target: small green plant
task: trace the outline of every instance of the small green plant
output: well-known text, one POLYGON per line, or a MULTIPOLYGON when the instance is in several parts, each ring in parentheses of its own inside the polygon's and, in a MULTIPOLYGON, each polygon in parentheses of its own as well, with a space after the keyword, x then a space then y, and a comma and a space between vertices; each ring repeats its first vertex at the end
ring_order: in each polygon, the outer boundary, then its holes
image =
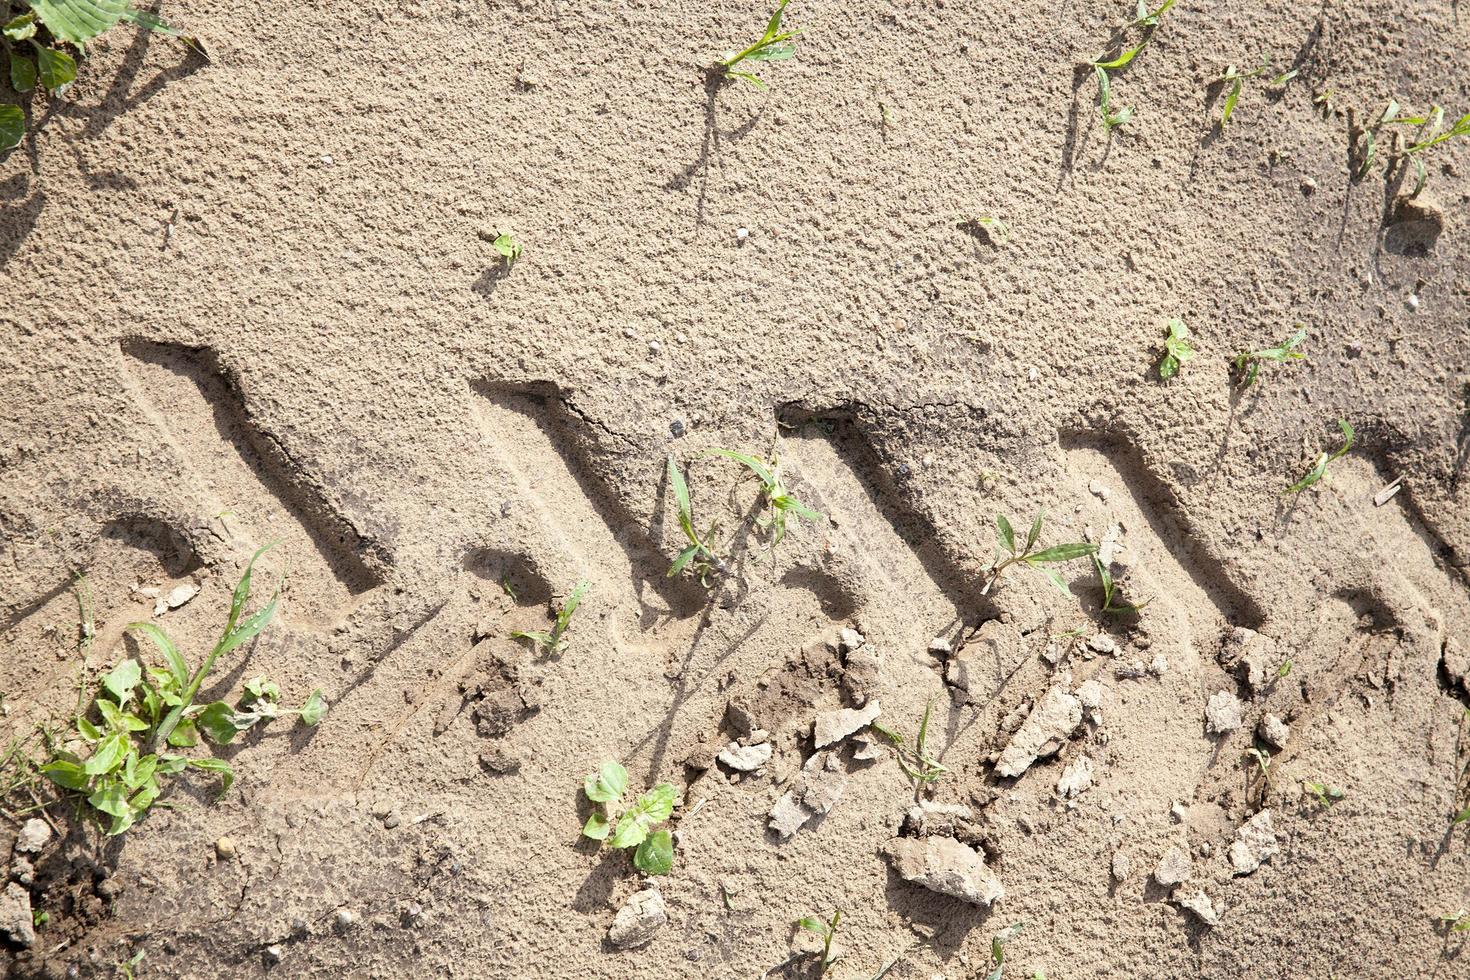
POLYGON ((717 455, 737 461, 751 471, 761 483, 764 497, 771 511, 767 526, 773 528, 772 549, 785 537, 788 515, 793 514, 814 523, 824 519, 822 514, 809 508, 789 492, 783 480, 779 460, 774 457, 768 460, 726 449, 717 448, 706 451, 711 455, 717 455))
POLYGON ((1279 679, 1285 679, 1290 673, 1293 666, 1293 662, 1291 658, 1285 658, 1278 668, 1277 675, 1279 679))
MULTIPOLYGON (((1224 102, 1219 125, 1222 132, 1226 129, 1239 99, 1246 79, 1255 78, 1265 75, 1270 69, 1269 61, 1255 68, 1242 71, 1233 64, 1228 66, 1225 74, 1211 81, 1210 85, 1225 85, 1229 87, 1224 102)), ((1271 88, 1280 88, 1286 85, 1299 74, 1298 70, 1292 69, 1273 76, 1266 84, 1271 88)))
POLYGON ((1303 478, 1283 491, 1283 495, 1298 493, 1324 479, 1329 464, 1346 454, 1352 447, 1355 436, 1354 428, 1342 418, 1338 422, 1344 441, 1342 445, 1336 450, 1330 453, 1321 451, 1312 466, 1303 478))
POLYGON ((504 232, 497 232, 496 237, 491 241, 491 246, 504 262, 506 268, 510 269, 521 256, 524 247, 515 240, 511 234, 504 232))
POLYGON ((872 728, 891 742, 894 747, 899 767, 914 784, 916 800, 921 794, 923 789, 950 771, 927 751, 927 733, 936 698, 931 698, 927 704, 912 747, 900 734, 876 722, 871 723, 872 728))
POLYGON ((1438 921, 1444 930, 1451 933, 1458 933, 1470 931, 1470 909, 1463 906, 1455 912, 1438 916, 1438 921))
POLYGON ((1303 787, 1304 791, 1314 797, 1320 807, 1324 809, 1329 808, 1346 797, 1345 791, 1336 786, 1321 782, 1303 781, 1303 787))
POLYGON ((1391 99, 1380 114, 1362 127, 1357 126, 1350 109, 1350 135, 1354 141, 1353 148, 1358 164, 1353 172, 1354 180, 1360 180, 1370 172, 1377 155, 1379 132, 1385 126, 1418 127, 1418 131, 1407 141, 1395 138, 1389 166, 1406 160, 1415 168, 1416 182, 1410 196, 1416 196, 1423 188, 1427 180, 1427 170, 1422 157, 1429 150, 1453 138, 1470 136, 1470 112, 1464 115, 1446 130, 1444 126, 1445 113, 1442 106, 1432 105, 1430 111, 1423 115, 1404 115, 1398 102, 1391 99))
POLYGON ((1102 53, 1089 63, 1093 69, 1098 83, 1098 99, 1099 111, 1106 131, 1110 132, 1115 128, 1126 124, 1133 116, 1133 107, 1124 107, 1115 111, 1112 106, 1112 94, 1110 72, 1124 68, 1143 50, 1152 39, 1159 26, 1161 18, 1174 4, 1176 0, 1166 0, 1155 10, 1149 11, 1144 0, 1138 0, 1135 19, 1125 23, 1113 36, 1121 43, 1121 38, 1134 28, 1144 28, 1139 42, 1131 47, 1123 49, 1119 55, 1108 60, 1102 53))
POLYGON ((675 577, 688 568, 697 576, 702 586, 710 588, 710 575, 724 572, 726 566, 716 552, 712 543, 718 525, 713 521, 702 536, 698 532, 693 519, 691 499, 687 485, 672 455, 667 458, 667 471, 669 483, 673 491, 680 527, 688 543, 675 559, 667 573, 667 577, 675 577))
POLYGON ((678 796, 675 787, 667 783, 659 783, 624 809, 622 800, 628 785, 628 775, 624 767, 615 761, 603 762, 597 772, 586 775, 583 785, 585 796, 597 806, 582 829, 582 835, 617 849, 635 848, 633 862, 636 868, 648 874, 661 875, 669 873, 673 863, 673 839, 668 829, 653 829, 671 817, 678 796))
MULTIPOLYGON (((83 52, 86 44, 121 22, 131 23, 139 28, 172 36, 198 51, 198 43, 168 25, 155 14, 130 7, 125 0, 0 0, 0 42, 6 50, 11 87, 24 96, 40 87, 53 96, 66 90, 77 77, 77 62, 71 51, 83 52)), ((24 110, 18 105, 0 105, 0 152, 15 148, 24 137, 24 110)))
POLYGON ((990 241, 997 245, 1003 245, 1008 243, 1010 239, 1010 231, 1008 226, 999 216, 982 215, 971 218, 960 217, 957 222, 962 229, 977 229, 983 232, 990 241))
POLYGON ((1100 611, 1112 615, 1121 615, 1140 612, 1149 602, 1133 604, 1123 601, 1120 593, 1107 566, 1096 555, 1092 554, 1092 561, 1103 590, 1103 603, 1100 611))
POLYGON ((830 919, 825 921, 814 916, 803 917, 796 924, 799 928, 815 934, 822 939, 823 945, 818 961, 818 977, 825 976, 830 966, 836 961, 838 953, 834 948, 834 942, 842 915, 841 910, 837 909, 830 919))
POLYGON ((1010 941, 1025 928, 1025 923, 1017 922, 993 935, 991 950, 992 970, 987 976, 987 980, 1002 980, 1003 976, 1005 959, 1005 951, 1004 944, 1010 941))
POLYGON ((780 0, 769 20, 763 35, 751 45, 738 53, 729 52, 717 63, 725 77, 739 78, 763 89, 767 87, 761 79, 749 71, 737 70, 735 66, 745 61, 760 62, 771 62, 791 59, 797 54, 794 40, 801 30, 782 30, 782 20, 789 0, 780 0))
POLYGON ((33 909, 32 914, 33 923, 32 921, 33 928, 39 929, 45 926, 50 920, 49 912, 39 909, 33 909))
POLYGON ((589 587, 589 582, 580 581, 560 608, 554 607, 554 621, 551 631, 512 631, 511 637, 530 641, 543 656, 553 656, 562 653, 568 642, 565 635, 571 623, 572 617, 585 595, 589 587))
POLYGON ((233 782, 233 770, 224 759, 171 754, 167 749, 199 747, 201 734, 222 746, 255 724, 292 713, 306 726, 318 725, 327 708, 320 691, 314 691, 300 709, 280 709, 278 686, 262 676, 249 681, 234 707, 223 701, 198 706, 194 700, 217 659, 259 635, 275 614, 280 587, 258 611, 243 617, 250 598, 254 563, 271 545, 254 553, 234 591, 229 616, 219 641, 193 672, 168 636, 151 622, 132 623, 127 628, 146 636, 163 655, 166 667, 146 666, 139 659, 124 659, 103 677, 91 710, 79 711, 74 720, 75 732, 92 749, 85 757, 55 746, 48 736, 52 756, 38 770, 94 818, 111 817, 106 833, 113 836, 128 829, 149 810, 165 788, 163 781, 191 766, 221 776, 223 794, 233 782))
POLYGON ((1251 746, 1246 751, 1243 758, 1254 762, 1261 780, 1263 789, 1259 797, 1264 799, 1274 788, 1272 765, 1272 756, 1255 746, 1251 746))
POLYGON ((1005 570, 1012 565, 1021 564, 1039 571, 1063 594, 1070 594, 1066 584, 1058 572, 1045 566, 1058 564, 1095 554, 1098 546, 1088 543, 1070 543, 1057 545, 1035 552, 1043 522, 1045 512, 1040 512, 1033 521, 1023 547, 1018 548, 1012 525, 1004 515, 997 514, 996 519, 1000 551, 989 569, 989 577, 980 594, 987 595, 1005 570))
POLYGON ((146 951, 140 948, 127 960, 115 963, 115 967, 119 970, 124 980, 135 980, 136 975, 135 970, 145 958, 146 951))
POLYGON ((1257 378, 1261 364, 1266 362, 1285 363, 1306 358, 1306 354, 1300 348, 1306 337, 1306 330, 1298 324, 1298 329, 1277 346, 1258 350, 1242 351, 1235 356, 1232 363, 1241 387, 1249 387, 1257 378))
POLYGON ((1183 365, 1195 356, 1196 352, 1189 344, 1190 333, 1188 328, 1180 319, 1171 319, 1168 325, 1164 345, 1164 352, 1157 366, 1159 377, 1166 381, 1176 376, 1183 365))

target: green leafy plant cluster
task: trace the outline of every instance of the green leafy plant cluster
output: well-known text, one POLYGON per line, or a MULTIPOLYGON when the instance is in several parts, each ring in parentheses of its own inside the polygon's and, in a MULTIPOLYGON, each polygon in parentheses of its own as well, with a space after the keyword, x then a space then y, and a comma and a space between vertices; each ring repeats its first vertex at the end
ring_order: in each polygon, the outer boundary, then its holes
POLYGON ((1306 353, 1300 349, 1306 338, 1306 330, 1299 326, 1286 340, 1274 347, 1239 352, 1233 360, 1232 365, 1241 387, 1248 387, 1256 381, 1261 364, 1268 362, 1285 363, 1306 358, 1306 353))
MULTIPOLYGON (((77 78, 77 55, 84 54, 86 44, 121 22, 176 37, 189 44, 195 43, 152 13, 132 8, 126 0, 0 0, 0 41, 6 52, 10 86, 23 96, 34 92, 38 86, 53 96, 62 92, 77 78)), ((25 115, 21 106, 0 105, 0 152, 16 147, 24 137, 25 115)))
POLYGON ((523 247, 511 234, 503 232, 497 232, 496 237, 491 241, 491 245, 494 250, 503 261, 507 269, 511 268, 520 257, 523 251, 523 247))
POLYGON ((673 863, 673 839, 668 829, 653 829, 671 818, 678 792, 670 783, 660 783, 625 807, 622 802, 628 786, 627 770, 616 761, 606 761, 597 772, 586 775, 583 786, 584 793, 596 808, 583 827, 582 835, 617 849, 635 848, 632 861, 639 870, 649 874, 662 875, 669 873, 673 863))
POLYGON ((314 691, 300 709, 282 709, 278 686, 262 676, 250 680, 234 706, 222 701, 196 705, 196 695, 218 659, 256 637, 269 623, 277 608, 279 587, 263 607, 247 616, 254 563, 269 545, 253 555, 233 593, 229 617, 220 638, 198 667, 192 669, 167 635, 152 623, 133 623, 127 628, 147 637, 162 655, 164 666, 146 665, 136 658, 123 659, 105 676, 89 710, 79 711, 74 720, 75 735, 90 749, 83 754, 56 746, 39 771, 91 815, 107 823, 107 835, 121 834, 148 812, 165 788, 165 781, 190 767, 220 775, 225 793, 234 780, 233 768, 221 758, 172 753, 168 750, 202 747, 204 738, 224 746, 253 725, 293 713, 307 726, 317 725, 327 709, 321 691, 314 691))
POLYGON ((1321 808, 1329 808, 1346 797, 1346 792, 1337 786, 1318 781, 1306 781, 1302 784, 1305 792, 1314 798, 1321 808))
POLYGON ((722 448, 707 450, 708 455, 717 455, 737 461, 753 473, 761 483, 763 496, 771 514, 765 523, 773 532, 771 543, 773 549, 786 535, 788 517, 793 514, 815 524, 823 519, 823 515, 802 503, 786 488, 778 459, 773 456, 770 460, 722 448))
POLYGON ((927 735, 935 699, 931 698, 927 704, 912 746, 898 733, 875 721, 870 724, 872 728, 891 742, 896 752, 898 765, 914 784, 916 799, 925 786, 934 782, 950 771, 931 755, 927 748, 927 735))
POLYGON ((1391 99, 1380 113, 1360 129, 1355 127, 1353 151, 1358 162, 1353 172, 1354 180, 1360 180, 1368 174, 1377 158, 1380 130, 1387 126, 1417 127, 1417 131, 1407 141, 1397 142, 1390 156, 1390 167, 1405 160, 1414 166, 1416 182, 1410 196, 1415 196, 1422 190, 1427 180, 1427 170, 1423 157, 1429 150, 1453 138, 1470 136, 1470 111, 1445 129, 1445 112, 1442 106, 1432 105, 1430 111, 1423 115, 1406 115, 1397 101, 1391 99))
POLYGON ((822 939, 823 947, 817 959, 817 977, 824 977, 837 958, 837 953, 833 946, 842 917, 842 912, 838 908, 828 921, 814 916, 808 916, 799 920, 796 924, 800 929, 813 933, 822 939))
POLYGON ((711 586, 711 575, 725 571, 725 563, 715 549, 714 540, 718 524, 713 521, 701 536, 694 521, 691 499, 687 484, 672 455, 667 458, 667 471, 668 481, 674 496, 679 525, 687 543, 672 563, 667 573, 668 578, 677 576, 687 568, 696 576, 706 589, 711 586))
POLYGON ((553 625, 550 631, 512 631, 511 636, 515 638, 530 641, 543 656, 552 656, 562 653, 568 642, 566 635, 571 623, 572 618, 590 586, 588 582, 580 581, 568 597, 565 603, 555 609, 553 625))
POLYGON ((763 81, 751 71, 736 69, 743 62, 774 62, 792 59, 796 53, 795 38, 800 34, 800 30, 784 30, 782 22, 789 0, 779 0, 778 5, 771 16, 761 37, 740 52, 727 52, 717 65, 725 77, 741 79, 763 89, 767 87, 763 81))
POLYGON ((1094 554, 1098 546, 1088 543, 1066 543, 1035 551, 1042 528, 1044 516, 1042 511, 1033 521, 1023 545, 1018 546, 1013 526, 1004 515, 997 514, 996 520, 1000 550, 988 573, 989 577, 981 593, 987 595, 1004 571, 1014 565, 1023 565, 1039 571, 1063 594, 1070 594, 1065 582, 1056 570, 1047 566, 1059 564, 1094 554))
MULTIPOLYGON (((1229 87, 1224 100, 1219 126, 1222 131, 1227 128, 1242 92, 1245 80, 1263 76, 1271 69, 1268 62, 1252 69, 1242 70, 1231 64, 1223 75, 1213 80, 1210 85, 1224 85, 1229 87)), ((1298 75, 1298 70, 1292 69, 1272 76, 1266 84, 1271 88, 1282 88, 1298 75)))
POLYGON ((1282 492, 1285 495, 1298 493, 1317 483, 1325 478, 1329 464, 1346 454, 1352 447, 1355 437, 1354 428, 1345 420, 1339 418, 1338 423, 1344 440, 1341 446, 1330 453, 1325 450, 1319 453, 1312 466, 1300 481, 1292 485, 1282 492))
POLYGON ((1159 378, 1168 381, 1177 375, 1181 367, 1195 356, 1196 352, 1189 344, 1190 333, 1188 327, 1180 319, 1171 319, 1168 325, 1164 345, 1164 352, 1158 364, 1159 378))
POLYGON ((1159 7, 1151 11, 1146 7, 1146 0, 1138 0, 1135 18, 1125 23, 1114 37, 1126 36, 1127 32, 1137 28, 1143 29, 1140 39, 1131 47, 1124 48, 1116 57, 1108 58, 1101 54, 1090 62, 1098 84, 1098 103, 1100 115, 1106 131, 1124 125, 1131 120, 1134 111, 1131 106, 1114 109, 1112 105, 1112 83, 1109 73, 1122 69, 1129 65, 1154 37, 1163 16, 1174 4, 1176 0, 1164 0, 1159 7))

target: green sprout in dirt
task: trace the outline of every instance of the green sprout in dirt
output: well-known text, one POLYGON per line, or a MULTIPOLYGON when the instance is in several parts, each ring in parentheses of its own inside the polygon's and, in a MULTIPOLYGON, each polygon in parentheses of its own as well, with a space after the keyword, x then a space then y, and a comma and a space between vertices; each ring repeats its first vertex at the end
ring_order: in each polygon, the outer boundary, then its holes
POLYGON ((1325 478, 1329 464, 1346 454, 1352 447, 1355 436, 1354 428, 1342 418, 1338 422, 1344 440, 1342 445, 1336 450, 1330 453, 1321 451, 1312 466, 1303 478, 1283 491, 1283 495, 1298 493, 1317 483, 1325 478))
POLYGON ((773 457, 770 461, 761 458, 726 449, 717 448, 708 450, 708 454, 717 455, 737 461, 751 471, 761 483, 764 497, 772 512, 767 525, 773 529, 771 547, 778 545, 786 533, 786 526, 789 515, 793 514, 814 523, 824 519, 822 514, 809 508, 789 492, 783 480, 779 460, 773 457))
POLYGON ((973 218, 959 217, 956 222, 961 229, 983 232, 987 239, 995 245, 1006 245, 1010 239, 1010 231, 1008 226, 999 216, 981 215, 973 218))
POLYGON ((585 595, 589 587, 589 582, 580 581, 560 608, 554 607, 554 621, 551 631, 511 631, 512 638, 528 640, 536 647, 543 656, 552 656, 562 653, 568 642, 565 635, 571 623, 572 617, 585 595))
POLYGON ((1013 565, 1021 564, 1039 571, 1063 594, 1070 594, 1065 581, 1056 570, 1044 566, 1062 563, 1091 555, 1097 551, 1097 546, 1089 543, 1071 543, 1056 545, 1039 551, 1035 551, 1043 524, 1044 512, 1040 512, 1032 523, 1023 547, 1018 548, 1015 534, 1011 524, 1004 515, 997 514, 996 520, 1001 551, 989 569, 989 577, 980 594, 987 596, 1004 570, 1013 565))
POLYGON ((1159 377, 1166 381, 1176 376, 1183 365, 1195 356, 1196 352, 1189 344, 1190 333, 1188 328, 1180 319, 1171 319, 1168 325, 1164 346, 1164 352, 1157 366, 1159 377))
POLYGON ((995 934, 992 939, 991 954, 991 971, 987 976, 986 980, 1002 980, 1004 971, 1005 955, 1004 944, 1010 941, 1025 928, 1025 923, 1017 922, 995 934))
POLYGON ((260 610, 243 616, 250 599, 253 565, 269 545, 254 554, 234 591, 228 621, 217 643, 193 671, 168 636, 157 626, 142 621, 127 627, 147 637, 164 657, 163 669, 130 658, 120 661, 102 680, 91 710, 77 712, 74 731, 91 749, 85 756, 52 745, 51 758, 38 770, 70 797, 84 803, 90 816, 111 818, 106 834, 115 835, 128 829, 149 810, 165 788, 163 781, 190 766, 222 776, 222 793, 233 783, 233 770, 224 759, 170 753, 167 749, 199 747, 202 735, 222 746, 256 724, 293 713, 307 726, 317 725, 327 708, 320 691, 314 691, 300 709, 281 709, 279 688, 263 676, 251 679, 235 706, 222 701, 199 706, 194 699, 218 659, 256 637, 268 625, 277 607, 280 586, 260 610))
POLYGON ((1166 0, 1155 10, 1149 11, 1144 0, 1138 0, 1135 18, 1122 26, 1115 34, 1115 39, 1119 39, 1128 31, 1135 28, 1143 28, 1143 34, 1136 45, 1122 50, 1120 54, 1110 59, 1100 54, 1089 63, 1093 69, 1098 83, 1098 106, 1103 123, 1107 132, 1127 123, 1133 116, 1132 106, 1113 110, 1110 72, 1126 68, 1153 38, 1162 17, 1174 4, 1176 0, 1166 0))
POLYGON ((1323 782, 1304 781, 1302 785, 1304 792, 1312 796, 1321 808, 1325 809, 1331 807, 1345 798, 1345 791, 1334 785, 1327 784, 1323 782))
POLYGON ((515 240, 511 234, 504 232, 498 232, 496 236, 491 242, 491 246, 504 262, 506 269, 510 269, 521 256, 524 247, 515 240))
POLYGON ((842 915, 841 910, 837 909, 830 919, 825 921, 814 916, 804 917, 796 923, 799 928, 815 934, 822 939, 823 945, 817 964, 817 977, 825 976, 829 968, 837 959, 838 953, 834 948, 834 942, 842 915))
MULTIPOLYGON (((1225 98, 1221 117, 1218 124, 1222 132, 1226 129, 1240 97, 1245 80, 1265 75, 1270 70, 1269 61, 1255 68, 1242 71, 1231 63, 1223 75, 1213 80, 1210 85, 1228 85, 1229 89, 1225 98)), ((1299 74, 1298 70, 1292 69, 1273 76, 1266 84, 1271 88, 1282 88, 1299 74)))
POLYGON ((583 787, 585 796, 597 806, 583 827, 582 835, 617 849, 635 848, 632 861, 639 870, 649 874, 662 875, 669 873, 673 863, 673 839, 668 829, 653 829, 671 818, 677 796, 675 786, 661 782, 624 809, 623 798, 629 781, 626 769, 615 761, 603 762, 598 771, 585 776, 583 787))
POLYGON ((1107 567, 1095 553, 1091 557, 1094 568, 1103 590, 1102 612, 1111 615, 1122 615, 1140 612, 1149 602, 1133 604, 1123 601, 1121 593, 1107 567))
POLYGON ((895 750, 898 764, 902 770, 914 784, 916 800, 924 788, 950 771, 927 751, 927 734, 935 699, 931 698, 927 704, 912 746, 899 734, 877 722, 870 723, 872 728, 891 742, 895 750))
MULTIPOLYGON (((77 77, 77 60, 72 52, 83 53, 85 45, 120 22, 129 22, 139 28, 170 35, 198 51, 198 43, 168 25, 155 14, 130 7, 125 0, 0 0, 0 41, 8 60, 8 76, 13 90, 23 95, 34 92, 38 85, 52 96, 64 91, 77 77)), ((0 105, 0 152, 15 148, 24 136, 25 113, 20 105, 0 105)))
POLYGON ((725 571, 724 561, 717 554, 712 543, 717 526, 713 521, 701 537, 694 523, 690 495, 687 485, 672 455, 667 458, 667 474, 675 499, 680 527, 688 543, 675 559, 667 573, 668 577, 675 577, 688 568, 697 576, 702 586, 710 588, 710 575, 725 571))
POLYGON ((1260 780, 1261 790, 1257 798, 1264 800, 1274 789, 1272 765, 1273 761, 1271 755, 1257 747, 1253 746, 1246 750, 1242 760, 1249 760, 1255 763, 1260 780))
POLYGON ((1232 361, 1234 371, 1242 388, 1250 386, 1257 378, 1261 364, 1266 362, 1285 363, 1306 358, 1306 353, 1299 348, 1306 339, 1306 330, 1298 325, 1298 329, 1284 341, 1275 347, 1239 352, 1232 361))
POLYGON ((1417 131, 1408 141, 1395 137, 1390 157, 1390 166, 1407 160, 1415 168, 1416 182, 1410 196, 1416 196, 1423 188, 1427 180, 1427 170, 1422 157, 1427 151, 1453 138, 1470 136, 1470 112, 1464 115, 1447 129, 1444 125, 1445 114, 1442 106, 1433 105, 1427 114, 1418 116, 1402 114, 1400 104, 1391 99, 1380 114, 1364 126, 1359 127, 1349 109, 1349 130, 1353 145, 1353 154, 1358 163, 1353 172, 1354 180, 1360 180, 1369 173, 1377 156, 1379 132, 1385 126, 1418 127, 1417 131))
POLYGON ((769 20, 762 36, 748 47, 738 53, 728 52, 717 64, 726 77, 743 79, 759 88, 766 88, 765 83, 752 72, 737 70, 735 66, 745 61, 758 62, 770 62, 788 60, 795 56, 796 48, 794 40, 801 30, 782 31, 782 20, 789 0, 780 0, 769 20))
POLYGON ((1470 931, 1470 909, 1463 906, 1453 913, 1440 915, 1437 920, 1442 928, 1447 932, 1454 933, 1460 933, 1470 931))

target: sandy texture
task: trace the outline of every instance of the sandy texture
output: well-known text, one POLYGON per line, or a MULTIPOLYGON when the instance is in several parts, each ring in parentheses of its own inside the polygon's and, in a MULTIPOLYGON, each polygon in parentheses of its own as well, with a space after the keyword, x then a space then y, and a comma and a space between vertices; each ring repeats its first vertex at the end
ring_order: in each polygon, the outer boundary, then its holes
POLYGON ((119 842, 51 841, 28 892, 51 916, 30 952, 4 951, 15 976, 104 976, 141 946, 146 976, 785 977, 814 972, 794 920, 843 909, 837 977, 983 976, 995 931, 1025 921, 1007 947, 1007 976, 1220 978, 1460 976, 1470 954, 1435 919, 1470 902, 1463 784, 1465 692, 1440 660, 1470 646, 1467 432, 1470 140, 1448 142, 1426 160, 1443 231, 1400 221, 1382 170, 1350 183, 1346 109, 1470 107, 1465 15, 1453 2, 1182 3, 1114 88, 1137 118, 1106 140, 1078 61, 1094 55, 1131 5, 794 1, 789 22, 805 30, 797 59, 762 69, 772 90, 706 84, 711 57, 756 32, 769 9, 740 2, 313 3, 279 7, 168 0, 162 12, 206 41, 212 64, 124 28, 96 43, 74 90, 35 113, 34 137, 0 163, 0 680, 12 732, 67 715, 75 699, 76 570, 95 592, 97 669, 135 650, 122 627, 154 610, 143 589, 201 588, 158 619, 195 660, 216 635, 244 556, 273 539, 263 581, 290 567, 281 619, 213 679, 216 696, 266 672, 294 699, 320 685, 333 708, 315 732, 279 724, 228 749, 240 779, 223 801, 196 779, 119 842), (817 715, 882 699, 881 724, 910 738, 936 696, 929 746, 948 769, 931 796, 976 812, 962 842, 1000 879, 1006 897, 983 909, 902 881, 881 856, 915 797, 893 758, 852 759, 852 741, 828 750, 841 797, 783 841, 767 827, 772 806, 799 782, 817 715), (669 920, 642 947, 615 950, 607 929, 642 883, 625 856, 580 843, 582 776, 610 757, 625 762, 636 790, 667 780, 680 789, 674 873, 656 883, 669 920), (1072 597, 1018 568, 982 598, 998 510, 1022 527, 1045 506, 1044 542, 1111 540, 1139 617, 1106 618, 1086 562, 1064 566, 1072 597), (689 469, 700 524, 718 516, 731 570, 712 593, 664 574, 679 542, 663 462, 673 452, 689 469), (733 461, 694 458, 711 445, 768 453, 776 445, 795 493, 832 520, 797 523, 773 555, 749 523, 758 492, 733 461), (1093 680, 1103 707, 1013 781, 992 766, 1039 698, 1093 680), (1226 135, 1212 135, 1208 80, 1267 51, 1302 74, 1279 98, 1253 80, 1226 135), (1309 359, 1233 390, 1228 357, 1278 340, 1305 324, 1309 359), (591 582, 563 654, 542 658, 508 633, 548 627, 547 601, 591 582), (1243 823, 1269 805, 1279 852, 1237 877, 1227 854, 1243 823), (1235 626, 1261 633, 1294 666, 1258 689, 1236 655, 1235 626), (1335 438, 1339 416, 1358 427, 1358 444, 1317 490, 1280 495, 1335 438), (1169 317, 1189 323, 1200 354, 1169 384, 1152 370, 1169 317), (1267 787, 1241 761, 1266 713, 1291 726, 1267 787), (767 733, 771 760, 747 775, 713 761, 752 722, 767 733), (1174 898, 1148 874, 1172 846, 1188 847, 1192 875, 1174 898), (1242 699, 1241 728, 1208 734, 1206 700, 1223 689, 1242 699), (1002 247, 956 227, 955 215, 1000 214, 1013 235, 1002 247), (1057 779, 1085 754, 1093 785, 1064 802, 1057 779), (526 253, 507 273, 485 240, 512 230, 526 253), (1346 790, 1329 810, 1301 792, 1304 779, 1346 790), (950 690, 940 636, 972 682, 950 690), (1382 507, 1372 497, 1394 475, 1404 488, 1382 507), (838 648, 844 626, 866 635, 858 652, 838 648))

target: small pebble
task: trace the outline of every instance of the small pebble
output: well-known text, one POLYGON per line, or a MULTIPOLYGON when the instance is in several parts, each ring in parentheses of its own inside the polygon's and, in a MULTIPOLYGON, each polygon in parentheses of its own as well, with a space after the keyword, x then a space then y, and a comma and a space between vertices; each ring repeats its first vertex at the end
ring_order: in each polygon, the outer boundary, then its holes
POLYGON ((334 157, 330 154, 323 154, 320 158, 321 163, 326 166, 330 166, 334 165, 334 157))
POLYGON ((1410 294, 1406 300, 1406 304, 1411 311, 1417 311, 1420 305, 1420 298, 1415 294, 1410 294))
POLYGON ((744 227, 739 227, 736 231, 736 236, 738 240, 744 240, 748 238, 749 234, 748 228, 744 227))
POLYGON ((1317 183, 1311 176, 1302 178, 1300 182, 1300 187, 1301 193, 1305 196, 1311 196, 1317 190, 1317 183))
POLYGON ((229 836, 224 836, 215 841, 215 848, 217 856, 222 860, 233 860, 237 853, 236 843, 229 836))
POLYGON ((393 829, 399 826, 401 822, 401 815, 396 811, 389 813, 383 820, 383 824, 386 829, 393 829))
POLYGON ((1028 371, 1028 380, 1035 383, 1039 378, 1039 370, 1032 366, 1028 371))
POLYGON ((265 948, 263 955, 267 964, 272 966, 280 963, 283 957, 283 948, 279 945, 272 945, 265 948))
POLYGON ((344 930, 352 927, 357 922, 357 917, 354 912, 347 908, 343 908, 338 910, 335 917, 335 921, 338 928, 344 930))
POLYGON ((662 345, 660 341, 656 340, 649 341, 648 348, 651 354, 659 354, 662 350, 662 345))
POLYGON ((672 435, 676 438, 680 438, 684 436, 686 432, 686 426, 683 420, 677 419, 670 423, 670 430, 672 435))

